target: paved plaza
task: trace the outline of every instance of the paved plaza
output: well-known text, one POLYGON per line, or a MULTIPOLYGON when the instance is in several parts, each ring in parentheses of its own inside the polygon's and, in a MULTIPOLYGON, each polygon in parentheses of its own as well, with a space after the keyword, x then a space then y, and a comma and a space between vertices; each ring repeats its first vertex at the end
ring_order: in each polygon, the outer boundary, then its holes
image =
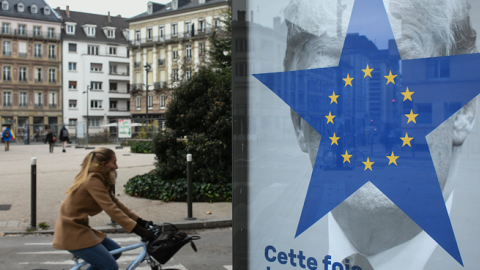
MULTIPOLYGON (((28 145, 12 143, 9 151, 5 152, 2 144, 0 148, 0 232, 26 231, 31 222, 31 157, 37 157, 37 213, 36 217, 37 225, 41 222, 47 223, 53 229, 62 202, 65 196, 65 192, 72 183, 79 170, 83 159, 90 150, 82 148, 77 148, 73 145, 63 153, 61 147, 55 147, 54 153, 49 153, 47 145, 28 145)), ((95 145, 96 148, 102 146, 114 149, 117 155, 118 173, 116 188, 116 193, 120 201, 144 219, 151 220, 155 222, 188 223, 184 219, 187 215, 187 204, 183 202, 176 202, 172 203, 140 198, 131 197, 125 194, 123 187, 132 176, 146 173, 154 169, 154 154, 142 154, 130 153, 130 148, 115 149, 115 145, 95 145)), ((193 216, 197 218, 196 223, 225 224, 231 224, 232 212, 231 203, 193 203, 193 216)), ((90 218, 90 226, 98 228, 107 226, 110 222, 110 217, 103 212, 90 218)))

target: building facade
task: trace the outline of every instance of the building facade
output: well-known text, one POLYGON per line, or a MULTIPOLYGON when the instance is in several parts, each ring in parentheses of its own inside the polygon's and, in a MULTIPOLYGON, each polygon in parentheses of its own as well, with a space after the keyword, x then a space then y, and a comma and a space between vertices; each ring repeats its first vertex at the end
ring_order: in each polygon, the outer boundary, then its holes
POLYGON ((217 29, 222 27, 221 18, 230 8, 229 0, 175 0, 166 5, 148 2, 146 12, 129 19, 129 46, 131 58, 130 67, 131 71, 131 112, 132 118, 146 118, 148 109, 148 118, 163 119, 169 101, 172 97, 171 89, 179 84, 182 80, 186 80, 207 61, 206 53, 209 49, 208 37, 217 29), (148 102, 146 91, 145 85, 148 85, 148 102))
POLYGON ((61 22, 57 14, 42 0, 2 0, 0 4, 0 22, 1 26, 0 41, 2 48, 0 59, 2 73, 0 91, 0 121, 3 129, 7 127, 13 129, 17 136, 17 141, 22 141, 28 133, 43 134, 46 128, 62 122, 62 86, 61 53, 62 46, 61 39, 61 22))
POLYGON ((105 125, 116 122, 118 118, 130 118, 130 110, 129 78, 130 74, 129 57, 127 36, 128 25, 123 18, 119 16, 101 15, 72 11, 67 6, 66 10, 56 9, 62 18, 63 26, 62 30, 63 40, 63 66, 64 82, 63 86, 64 98, 63 103, 64 109, 63 121, 73 126, 78 124, 85 126, 88 117, 89 133, 97 133, 106 129, 105 125))

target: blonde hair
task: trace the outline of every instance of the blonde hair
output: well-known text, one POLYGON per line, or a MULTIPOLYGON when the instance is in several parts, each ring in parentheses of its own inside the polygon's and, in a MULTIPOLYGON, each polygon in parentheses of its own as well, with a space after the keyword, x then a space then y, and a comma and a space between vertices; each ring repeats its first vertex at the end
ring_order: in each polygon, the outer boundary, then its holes
POLYGON ((109 148, 101 147, 89 153, 84 159, 82 163, 82 167, 80 171, 75 178, 73 183, 71 187, 67 190, 66 194, 71 194, 78 189, 80 185, 86 181, 88 177, 88 173, 90 172, 90 168, 94 166, 98 166, 102 164, 102 162, 109 162, 115 156, 115 152, 109 148))

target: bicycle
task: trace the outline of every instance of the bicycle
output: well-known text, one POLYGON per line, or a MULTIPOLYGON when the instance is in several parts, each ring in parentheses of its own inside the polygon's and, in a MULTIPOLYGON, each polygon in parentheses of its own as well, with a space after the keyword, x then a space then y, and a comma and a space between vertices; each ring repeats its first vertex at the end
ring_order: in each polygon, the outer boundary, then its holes
MULTIPOLYGON (((155 239, 150 242, 143 238, 141 238, 141 243, 136 244, 109 251, 112 255, 140 248, 144 249, 126 269, 127 270, 132 270, 137 268, 142 262, 146 260, 150 266, 152 270, 160 270, 162 269, 161 265, 166 263, 179 249, 189 242, 190 242, 194 251, 197 251, 195 246, 192 241, 200 239, 200 236, 188 236, 184 233, 180 232, 174 225, 166 223, 168 224, 156 225, 158 224, 149 225, 148 229, 155 233, 155 239), (170 233, 179 233, 186 236, 182 239, 175 239, 176 236, 170 233), (165 225, 170 226, 170 231, 165 230, 165 225), (162 249, 163 254, 158 254, 157 249, 162 249), (155 251, 157 254, 153 254, 155 251)), ((80 258, 74 255, 72 259, 76 265, 69 270, 81 270, 81 267, 88 265, 88 263, 84 261, 79 263, 80 258)))

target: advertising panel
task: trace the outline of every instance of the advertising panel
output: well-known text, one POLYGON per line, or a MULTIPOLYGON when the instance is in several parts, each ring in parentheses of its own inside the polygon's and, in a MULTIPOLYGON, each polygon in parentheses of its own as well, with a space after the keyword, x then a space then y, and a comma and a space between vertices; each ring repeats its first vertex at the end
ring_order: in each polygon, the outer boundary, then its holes
POLYGON ((131 119, 119 119, 118 122, 118 138, 131 138, 131 133, 132 135, 131 128, 131 119))
POLYGON ((470 0, 249 0, 243 5, 235 2, 232 7, 234 182, 233 199, 234 269, 320 269, 331 270, 477 269, 480 238, 479 190, 480 160, 480 56, 477 52, 480 45, 480 2, 470 0))

